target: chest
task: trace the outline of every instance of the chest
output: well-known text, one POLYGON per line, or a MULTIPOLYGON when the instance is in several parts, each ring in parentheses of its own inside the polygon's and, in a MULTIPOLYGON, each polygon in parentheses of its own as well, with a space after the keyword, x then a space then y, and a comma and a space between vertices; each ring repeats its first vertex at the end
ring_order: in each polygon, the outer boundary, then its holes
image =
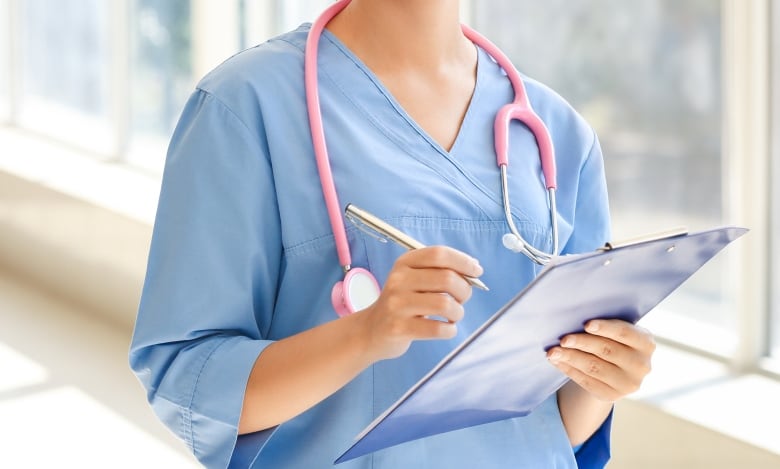
POLYGON ((391 74, 378 77, 406 114, 434 141, 447 152, 451 150, 457 138, 471 101, 475 85, 475 77, 473 73, 467 73, 443 74, 439 76, 428 76, 416 73, 391 74))

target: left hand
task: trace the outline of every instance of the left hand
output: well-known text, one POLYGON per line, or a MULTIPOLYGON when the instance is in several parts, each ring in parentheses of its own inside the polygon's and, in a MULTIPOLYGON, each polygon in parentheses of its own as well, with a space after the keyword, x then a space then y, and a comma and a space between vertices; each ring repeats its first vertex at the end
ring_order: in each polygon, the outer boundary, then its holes
POLYGON ((598 399, 607 402, 614 402, 625 396, 638 390, 644 378, 651 371, 651 358, 656 346, 651 332, 623 320, 603 320, 599 319, 589 321, 585 326, 586 333, 571 334, 563 337, 560 346, 553 347, 548 351, 547 356, 550 362, 585 390, 598 399))

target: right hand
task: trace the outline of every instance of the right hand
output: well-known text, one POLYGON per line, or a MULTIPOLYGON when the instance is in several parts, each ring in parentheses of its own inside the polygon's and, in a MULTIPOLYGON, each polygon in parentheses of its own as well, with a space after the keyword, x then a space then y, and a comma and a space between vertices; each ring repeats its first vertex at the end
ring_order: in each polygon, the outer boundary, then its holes
POLYGON ((475 259, 452 248, 441 246, 433 246, 406 252, 397 259, 376 302, 356 315, 361 319, 363 336, 367 341, 367 349, 373 361, 399 357, 405 353, 413 340, 453 338, 457 332, 457 324, 464 316, 463 304, 471 297, 472 287, 462 276, 479 277, 484 271, 475 259))

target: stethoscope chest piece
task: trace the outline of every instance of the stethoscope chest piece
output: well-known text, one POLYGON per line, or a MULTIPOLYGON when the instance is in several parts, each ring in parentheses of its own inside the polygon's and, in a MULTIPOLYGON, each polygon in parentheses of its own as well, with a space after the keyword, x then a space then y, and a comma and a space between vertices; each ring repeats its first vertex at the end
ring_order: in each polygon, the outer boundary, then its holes
POLYGON ((378 298, 380 294, 380 288, 375 278, 368 270, 361 268, 352 268, 346 274, 344 280, 335 284, 331 293, 331 297, 334 308, 339 317, 343 317, 371 306, 378 298))

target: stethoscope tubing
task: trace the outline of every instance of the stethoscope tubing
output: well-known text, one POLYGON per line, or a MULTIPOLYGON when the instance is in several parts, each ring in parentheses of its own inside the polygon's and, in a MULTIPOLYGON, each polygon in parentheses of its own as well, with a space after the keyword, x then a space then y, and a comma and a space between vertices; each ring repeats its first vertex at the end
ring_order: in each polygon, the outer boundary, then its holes
POLYGON ((308 114, 316 161, 321 181, 322 189, 336 246, 339 262, 345 273, 350 270, 352 261, 346 234, 346 229, 339 202, 331 169, 322 118, 318 88, 317 62, 319 41, 326 25, 344 8, 349 4, 351 0, 341 0, 328 7, 312 25, 307 38, 304 56, 304 79, 308 114))
MULTIPOLYGON (((462 25, 462 31, 467 38, 487 52, 505 72, 514 90, 514 100, 500 109, 496 117, 494 128, 496 159, 501 175, 501 187, 505 219, 515 239, 508 248, 523 253, 536 263, 544 265, 558 252, 558 229, 556 199, 557 177, 553 143, 548 129, 531 107, 522 78, 507 56, 489 40, 466 25, 462 25), (537 144, 550 212, 553 249, 551 253, 541 251, 526 241, 514 224, 509 196, 508 179, 509 128, 512 120, 519 120, 533 133, 537 144)), ((307 38, 304 56, 304 80, 309 121, 316 162, 321 181, 322 190, 334 238, 339 262, 345 273, 350 271, 352 261, 344 222, 330 164, 321 111, 318 87, 318 57, 319 41, 326 26, 352 0, 339 0, 326 9, 312 25, 307 38)))

